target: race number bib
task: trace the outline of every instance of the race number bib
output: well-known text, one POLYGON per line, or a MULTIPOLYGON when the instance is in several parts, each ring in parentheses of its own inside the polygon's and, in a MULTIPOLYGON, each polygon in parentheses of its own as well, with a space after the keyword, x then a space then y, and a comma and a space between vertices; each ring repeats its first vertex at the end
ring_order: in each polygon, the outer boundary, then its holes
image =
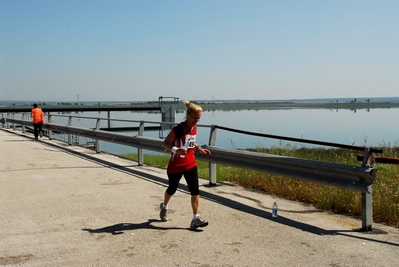
POLYGON ((194 135, 195 136, 191 135, 186 135, 185 145, 188 149, 196 147, 195 146, 195 142, 196 136, 194 135))

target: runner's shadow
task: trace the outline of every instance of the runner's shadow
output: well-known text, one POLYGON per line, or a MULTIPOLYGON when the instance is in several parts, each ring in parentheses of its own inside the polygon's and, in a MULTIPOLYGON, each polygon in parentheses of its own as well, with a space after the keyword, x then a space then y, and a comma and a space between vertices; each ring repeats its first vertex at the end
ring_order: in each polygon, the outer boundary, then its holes
POLYGON ((153 225, 151 224, 154 222, 163 222, 160 220, 150 219, 146 222, 136 224, 134 223, 121 223, 108 226, 102 228, 92 229, 85 228, 81 230, 91 233, 109 233, 113 235, 118 235, 122 234, 126 231, 130 231, 142 229, 166 230, 186 230, 198 232, 200 232, 203 230, 199 229, 184 228, 178 227, 161 227, 153 225))

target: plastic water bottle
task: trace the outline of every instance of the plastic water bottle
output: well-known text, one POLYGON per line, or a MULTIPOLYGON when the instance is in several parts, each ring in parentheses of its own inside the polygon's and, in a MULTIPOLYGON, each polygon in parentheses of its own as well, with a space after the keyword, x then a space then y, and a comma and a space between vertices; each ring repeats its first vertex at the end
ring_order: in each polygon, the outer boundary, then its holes
POLYGON ((278 209, 278 207, 276 201, 275 201, 272 207, 272 217, 277 217, 278 209))

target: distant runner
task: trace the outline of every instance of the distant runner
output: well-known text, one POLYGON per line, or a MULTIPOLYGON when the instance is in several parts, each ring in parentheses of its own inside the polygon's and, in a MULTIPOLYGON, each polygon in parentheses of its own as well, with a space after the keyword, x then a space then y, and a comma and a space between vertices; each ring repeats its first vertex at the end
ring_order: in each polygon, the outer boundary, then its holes
POLYGON ((32 121, 34 129, 34 134, 35 140, 38 140, 39 135, 41 138, 43 135, 42 127, 44 122, 44 114, 41 108, 38 107, 38 104, 34 103, 33 106, 31 113, 32 121))

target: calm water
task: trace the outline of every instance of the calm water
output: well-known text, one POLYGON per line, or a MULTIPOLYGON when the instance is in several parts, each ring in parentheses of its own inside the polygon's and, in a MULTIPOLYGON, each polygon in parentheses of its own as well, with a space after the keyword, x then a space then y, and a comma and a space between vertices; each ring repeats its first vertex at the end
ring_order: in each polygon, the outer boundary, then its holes
MULTIPOLYGON (((374 146, 378 147, 380 144, 399 145, 399 121, 397 117, 398 109, 383 109, 359 110, 355 111, 347 110, 311 109, 278 109, 276 110, 253 110, 231 111, 204 111, 198 126, 215 124, 243 130, 275 135, 346 144, 374 146)), ((232 133, 218 129, 216 146, 231 148, 266 147, 277 146, 290 144, 296 146, 304 146, 304 144, 293 142, 283 141, 267 138, 262 138, 232 133)), ((112 118, 116 119, 135 120, 161 121, 161 113, 112 112, 112 118)), ((102 149, 108 152, 118 154, 134 152, 138 149, 102 142, 102 149)), ((201 144, 208 144, 210 128, 199 126, 197 142, 201 144)), ((73 126, 95 128, 95 120, 73 119, 73 126)), ((106 118, 108 112, 86 112, 72 115, 106 118)), ((146 132, 146 136, 161 138, 168 134, 169 130, 146 132)), ((114 126, 138 126, 137 123, 114 122, 114 126)), ((67 124, 67 118, 56 118, 54 123, 67 124)), ((176 116, 176 123, 184 120, 184 114, 179 112, 176 116)), ((101 127, 106 127, 108 122, 104 121, 101 127)), ((136 135, 136 131, 123 134, 136 135)))

